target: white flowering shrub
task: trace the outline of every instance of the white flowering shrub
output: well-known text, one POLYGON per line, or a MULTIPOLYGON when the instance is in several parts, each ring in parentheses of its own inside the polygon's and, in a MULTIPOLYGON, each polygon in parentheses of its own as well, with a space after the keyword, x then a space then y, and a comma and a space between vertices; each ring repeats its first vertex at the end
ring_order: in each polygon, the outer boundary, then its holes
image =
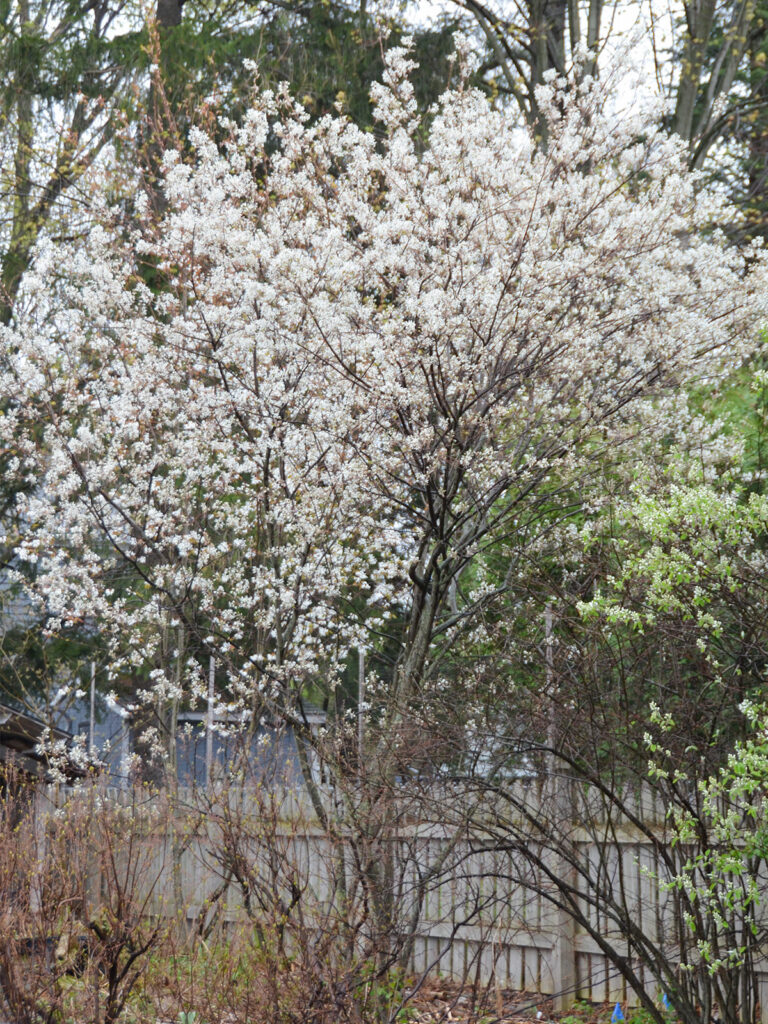
POLYGON ((390 51, 384 83, 374 92, 381 133, 364 133, 342 115, 313 122, 287 93, 264 92, 222 148, 198 134, 194 164, 166 158, 167 215, 128 233, 106 223, 82 245, 43 253, 15 328, 5 331, 3 436, 35 488, 18 499, 28 526, 18 556, 35 567, 35 586, 55 623, 93 622, 113 644, 115 672, 126 665, 166 699, 204 688, 208 656, 228 672, 228 697, 252 706, 254 696, 283 710, 309 681, 335 686, 351 646, 375 647, 381 634, 394 630, 396 669, 385 699, 400 709, 441 672, 441 659, 459 632, 482 634, 482 610, 515 581, 467 576, 489 543, 503 537, 513 547, 546 495, 553 474, 570 480, 643 421, 663 429, 654 400, 694 378, 716 379, 740 362, 766 312, 765 267, 761 252, 741 254, 705 231, 717 211, 685 169, 685 150, 639 116, 620 122, 606 113, 598 84, 551 81, 539 93, 548 122, 546 150, 506 112, 464 83, 443 97, 424 136, 416 114, 407 51, 390 51), (157 654, 177 627, 188 637, 180 672, 157 654))

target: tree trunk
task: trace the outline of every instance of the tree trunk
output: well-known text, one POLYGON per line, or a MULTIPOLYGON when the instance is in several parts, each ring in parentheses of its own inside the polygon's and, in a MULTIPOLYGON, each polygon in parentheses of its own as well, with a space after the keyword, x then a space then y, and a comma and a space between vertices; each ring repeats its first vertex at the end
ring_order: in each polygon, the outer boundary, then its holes
MULTIPOLYGON (((7 251, 3 254, 0 266, 0 323, 7 326, 10 322, 14 303, 22 276, 29 264, 31 249, 37 233, 34 224, 30 223, 31 178, 30 173, 34 133, 33 118, 33 99, 29 81, 25 81, 31 69, 19 69, 14 83, 18 91, 17 107, 17 131, 13 167, 13 182, 14 192, 11 234, 7 251)), ((26 26, 30 19, 28 0, 20 0, 20 18, 22 26, 26 26)))
POLYGON ((171 27, 181 24, 182 16, 182 8, 185 0, 158 0, 156 11, 156 20, 159 26, 164 27, 171 27))

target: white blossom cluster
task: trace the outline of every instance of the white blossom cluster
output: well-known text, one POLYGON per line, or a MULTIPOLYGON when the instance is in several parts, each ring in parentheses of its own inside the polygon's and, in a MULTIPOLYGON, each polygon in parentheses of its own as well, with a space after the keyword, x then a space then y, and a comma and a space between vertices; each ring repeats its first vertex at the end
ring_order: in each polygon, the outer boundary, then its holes
MULTIPOLYGON (((228 670, 233 697, 274 696, 319 675, 333 681, 352 646, 369 646, 394 615, 405 618, 402 679, 417 680, 436 641, 464 622, 471 631, 498 587, 476 575, 466 591, 461 580, 493 537, 514 538, 515 524, 556 474, 576 473, 598 446, 622 439, 657 398, 695 378, 718 378, 742 360, 765 316, 768 297, 762 253, 729 251, 708 227, 717 211, 685 169, 684 148, 638 117, 620 123, 606 114, 597 83, 550 81, 539 94, 548 121, 545 146, 464 82, 444 96, 424 129, 417 119, 407 51, 394 49, 374 98, 382 133, 364 133, 342 115, 311 121, 286 92, 263 93, 223 147, 198 134, 194 164, 167 157, 165 219, 127 235, 106 224, 82 248, 63 249, 39 264, 22 317, 5 334, 3 443, 13 446, 33 486, 20 500, 28 529, 18 556, 37 567, 36 587, 55 621, 95 621, 131 666, 152 669, 161 637, 181 624, 228 670)), ((165 692, 178 684, 160 666, 151 683, 165 692)), ((189 673, 203 691, 205 668, 189 673)))

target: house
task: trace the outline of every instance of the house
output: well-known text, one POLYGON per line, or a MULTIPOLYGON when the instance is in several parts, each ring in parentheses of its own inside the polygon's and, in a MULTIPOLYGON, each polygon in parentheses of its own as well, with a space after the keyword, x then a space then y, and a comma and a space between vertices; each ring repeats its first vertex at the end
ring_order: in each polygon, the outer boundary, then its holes
MULTIPOLYGON (((247 781, 266 781, 293 789, 304 787, 297 738, 293 727, 264 718, 257 723, 241 725, 232 720, 217 718, 209 731, 206 712, 193 711, 179 713, 176 747, 178 778, 183 785, 200 787, 226 774, 238 775, 247 781)), ((302 716, 314 734, 326 724, 326 713, 315 705, 304 702, 301 709, 302 716)), ((308 754, 309 766, 315 781, 320 781, 320 765, 311 750, 308 754)))
MULTIPOLYGON (((251 726, 232 716, 218 716, 209 724, 207 711, 185 710, 178 714, 175 750, 178 781, 185 786, 202 787, 216 778, 238 775, 247 780, 269 780, 294 789, 303 785, 297 740, 293 728, 266 718, 251 726)), ((125 786, 136 776, 136 764, 147 766, 147 758, 142 756, 141 735, 151 720, 140 725, 126 702, 100 693, 95 686, 96 667, 92 665, 89 693, 84 689, 62 688, 52 699, 51 716, 54 737, 67 742, 78 741, 84 744, 88 756, 110 785, 125 786)), ((0 638, 13 631, 40 628, 40 611, 10 578, 8 572, 0 572, 0 638)), ((15 733, 8 733, 8 743, 28 762, 43 763, 44 758, 34 753, 42 737, 45 723, 19 707, 7 721, 14 723, 15 733)), ((311 731, 316 732, 325 725, 326 715, 322 709, 305 702, 300 710, 311 731)), ((309 751, 310 768, 316 780, 320 781, 320 765, 309 751)), ((0 761, 4 749, 0 737, 0 761)))
POLYGON ((32 599, 11 577, 7 570, 2 570, 0 574, 0 637, 10 632, 31 629, 40 624, 40 612, 32 599))
MULTIPOLYGON (((293 729, 266 719, 252 725, 232 715, 217 715, 211 724, 205 710, 183 710, 178 713, 175 747, 176 773, 181 785, 200 789, 216 779, 238 777, 248 781, 267 781, 291 788, 300 788, 303 784, 296 736, 293 729)), ((94 691, 92 697, 81 692, 69 697, 62 695, 57 702, 56 724, 64 732, 84 740, 91 757, 98 763, 111 784, 124 787, 135 775, 135 757, 141 749, 140 735, 144 727, 139 727, 127 706, 123 702, 94 691)), ((314 733, 326 723, 325 711, 306 702, 301 712, 314 733)), ((310 769, 319 782, 320 770, 316 758, 310 753, 310 769)))
MULTIPOLYGON (((46 736, 48 741, 70 743, 72 736, 62 728, 49 729, 42 720, 6 697, 0 704, 0 765, 10 764, 30 777, 42 779, 46 777, 48 761, 46 756, 41 750, 41 746, 46 736)), ((72 776, 81 774, 76 768, 68 767, 67 774, 72 776)))
POLYGON ((57 726, 74 738, 79 738, 84 743, 89 755, 98 766, 102 777, 106 776, 111 784, 122 785, 126 782, 133 748, 130 714, 121 703, 109 696, 105 696, 94 689, 93 698, 78 691, 73 696, 62 690, 54 699, 54 717, 57 726))

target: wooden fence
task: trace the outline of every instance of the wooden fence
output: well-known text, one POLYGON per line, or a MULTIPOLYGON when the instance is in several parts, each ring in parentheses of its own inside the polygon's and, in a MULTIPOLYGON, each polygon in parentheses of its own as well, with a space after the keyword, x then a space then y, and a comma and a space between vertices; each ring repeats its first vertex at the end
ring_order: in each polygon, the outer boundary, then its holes
MULTIPOLYGON (((664 808, 649 794, 637 799, 630 815, 613 815, 608 824, 595 812, 587 828, 583 806, 578 820, 561 822, 573 859, 561 862, 550 852, 537 863, 513 844, 505 850, 491 828, 487 838, 478 830, 460 837, 445 824, 406 819, 388 841, 397 845, 394 898, 403 920, 418 902, 409 967, 417 974, 439 974, 449 979, 555 997, 556 1008, 565 1009, 575 998, 636 1004, 638 1000, 615 964, 615 955, 631 955, 614 914, 590 891, 598 882, 605 892, 613 891, 641 933, 667 951, 674 950, 674 896, 664 884, 665 870, 659 856, 665 828, 664 808), (570 871, 573 889, 581 894, 581 923, 553 902, 561 871, 570 871)), ((211 901, 218 890, 219 927, 227 928, 243 917, 243 890, 236 878, 227 875, 215 850, 223 835, 215 807, 186 790, 176 795, 178 828, 155 835, 154 866, 145 875, 154 880, 153 913, 180 912, 191 928, 212 912, 211 901)), ((286 795, 275 817, 263 816, 263 807, 241 791, 237 796, 239 822, 249 821, 251 857, 258 862, 261 838, 280 839, 280 871, 290 871, 319 906, 327 906, 333 896, 340 855, 349 873, 359 870, 362 855, 353 838, 332 842, 326 831, 319 828, 304 799, 286 795)), ((768 1024, 768 966, 756 969, 762 1023, 768 1024)), ((635 974, 646 991, 659 998, 654 979, 638 961, 635 974)), ((540 790, 520 782, 521 803, 544 799, 540 790)), ((43 803, 61 803, 61 792, 48 791, 43 803)), ((117 791, 111 798, 126 800, 125 791, 117 791)))

